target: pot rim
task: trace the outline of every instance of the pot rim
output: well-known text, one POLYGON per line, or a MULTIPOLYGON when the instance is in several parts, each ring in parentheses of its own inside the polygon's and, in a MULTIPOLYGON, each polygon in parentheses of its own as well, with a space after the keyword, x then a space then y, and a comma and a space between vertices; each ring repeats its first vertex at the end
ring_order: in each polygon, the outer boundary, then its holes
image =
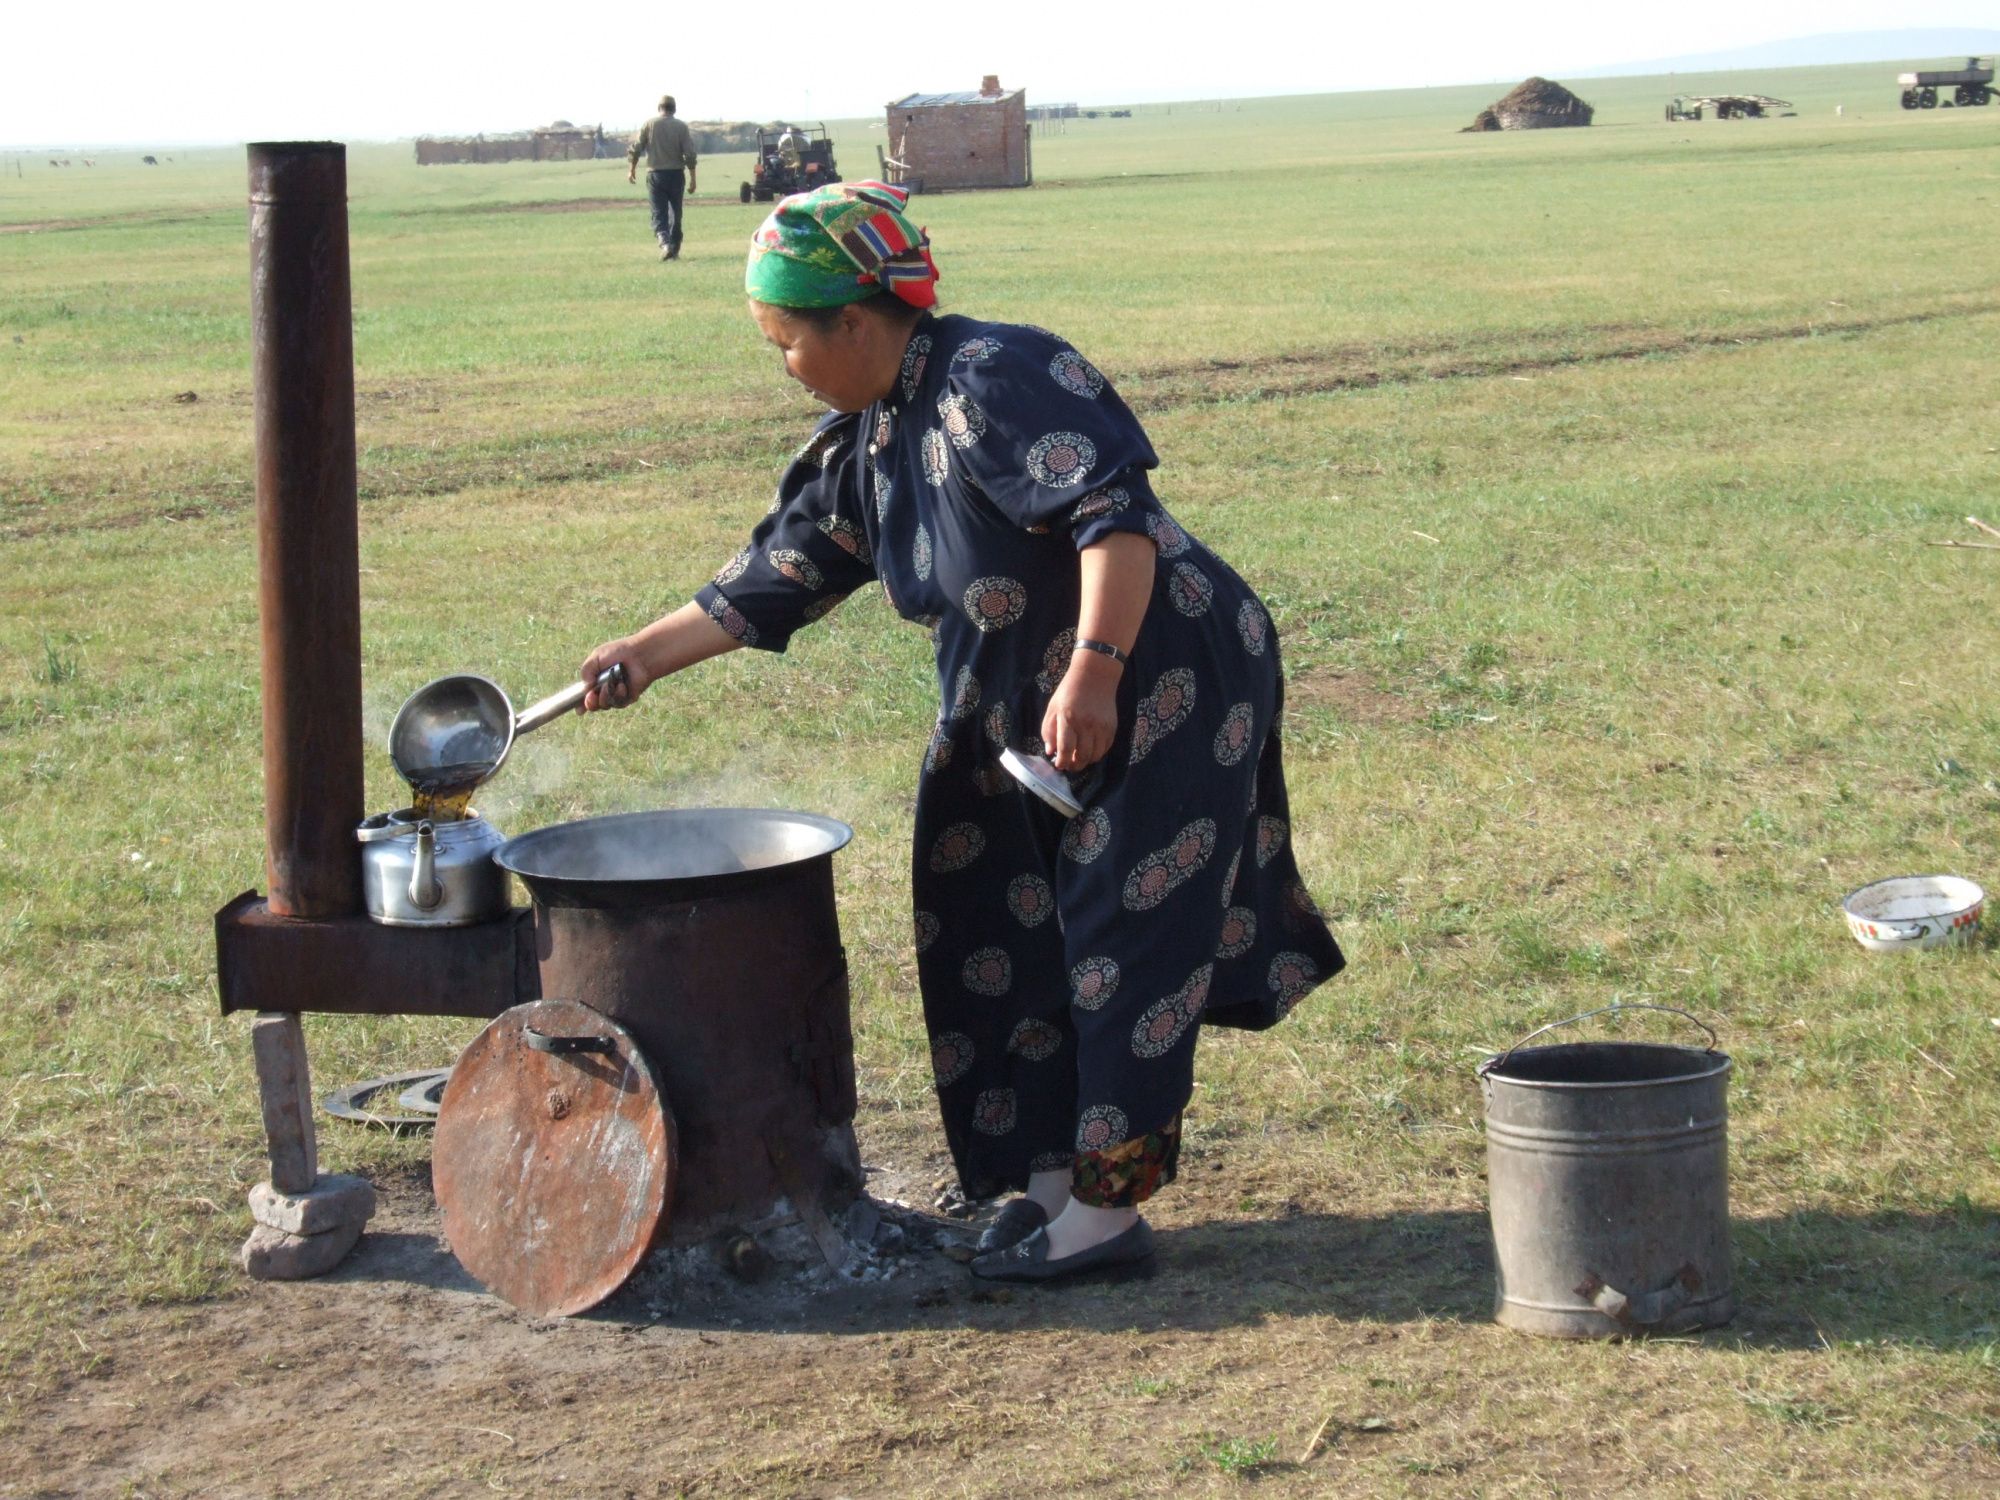
POLYGON ((557 888, 608 887, 635 890, 640 887, 685 888, 764 877, 793 866, 831 857, 853 840, 852 826, 824 815, 788 809, 732 807, 679 807, 605 815, 553 824, 508 838, 492 855, 499 867, 520 877, 540 899, 542 885, 557 888), (537 867, 531 860, 536 848, 560 835, 570 836, 578 829, 606 829, 643 822, 711 819, 720 815, 738 815, 802 825, 818 830, 829 840, 825 847, 810 853, 746 869, 695 875, 642 875, 562 874, 537 867))

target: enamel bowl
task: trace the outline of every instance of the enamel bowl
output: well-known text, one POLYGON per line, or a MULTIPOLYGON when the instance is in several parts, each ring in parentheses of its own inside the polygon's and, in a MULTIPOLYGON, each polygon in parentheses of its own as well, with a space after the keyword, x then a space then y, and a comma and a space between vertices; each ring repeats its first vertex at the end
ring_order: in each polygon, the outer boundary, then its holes
POLYGON ((1969 937, 1979 927, 1985 892, 1973 881, 1953 875, 1895 876, 1862 887, 1845 897, 1841 905, 1850 932, 1864 948, 1879 952, 1931 948, 1969 937))

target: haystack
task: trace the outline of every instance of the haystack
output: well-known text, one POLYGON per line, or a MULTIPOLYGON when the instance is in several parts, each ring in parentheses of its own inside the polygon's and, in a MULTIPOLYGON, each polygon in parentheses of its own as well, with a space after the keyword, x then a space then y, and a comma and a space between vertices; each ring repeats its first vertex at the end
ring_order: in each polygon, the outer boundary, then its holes
POLYGON ((1533 129, 1590 125, 1594 112, 1591 106, 1561 85, 1535 75, 1527 79, 1478 115, 1466 131, 1533 129))

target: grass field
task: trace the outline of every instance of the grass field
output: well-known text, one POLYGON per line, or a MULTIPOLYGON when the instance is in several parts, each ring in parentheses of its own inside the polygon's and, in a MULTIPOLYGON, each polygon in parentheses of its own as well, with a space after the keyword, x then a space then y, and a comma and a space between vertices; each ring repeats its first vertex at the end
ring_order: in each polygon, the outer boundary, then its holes
MULTIPOLYGON (((1757 75, 1797 118, 1665 125, 1664 97, 1720 79, 1592 81, 1593 129, 1496 136, 1455 133, 1506 86, 1141 109, 1037 137, 1033 191, 922 197, 951 309, 1056 327, 1105 368, 1149 424, 1167 504, 1267 596, 1282 633, 1297 852, 1353 966, 1277 1032, 1205 1039, 1185 1181, 1158 1200, 1167 1269, 1147 1291, 971 1304, 826 1330, 579 1326, 554 1336, 587 1379, 551 1379, 504 1308, 421 1368, 431 1416, 386 1378, 322 1399, 311 1367, 352 1366, 342 1320, 403 1306, 393 1339, 434 1313, 370 1282, 251 1286, 232 1265, 264 1161, 245 1027, 216 1013, 211 913, 263 877, 243 154, 101 155, 89 171, 29 161, 0 179, 0 1320, 0 1493, 1003 1493, 1040 1468, 1047 1493, 1985 1495, 2000 1487, 2000 1005, 1994 948, 1877 958, 1844 935, 1838 897, 1873 877, 1931 870, 2000 877, 2000 559, 1932 546, 2000 513, 2000 109, 1900 112, 1890 64, 1757 75), (1730 1055, 1738 1322, 1698 1338, 1585 1348, 1523 1339, 1489 1324, 1477 1058, 1539 1024, 1621 999, 1688 1008, 1715 1024, 1730 1055), (261 1423, 311 1409, 325 1429, 275 1472, 258 1455, 261 1423)), ((367 718, 373 745, 408 691, 443 670, 485 671, 523 701, 566 682, 589 647, 681 601, 739 544, 812 416, 742 311, 743 161, 707 161, 682 263, 658 264, 622 162, 419 169, 389 144, 350 150, 367 718)), ((748 652, 668 683, 633 714, 557 726, 525 742, 481 805, 508 832, 622 808, 714 803, 811 807, 856 827, 836 869, 856 994, 864 1153, 925 1169, 939 1160, 902 883, 915 768, 934 712, 927 643, 870 595, 771 658, 748 652)), ((438 1019, 310 1019, 319 1085, 448 1061, 477 1027, 438 1019)), ((419 1200, 427 1146, 325 1126, 322 1158, 419 1200)), ((867 121, 833 126, 849 176, 873 157, 867 121)), ((406 801, 385 756, 369 754, 370 808, 406 801)))

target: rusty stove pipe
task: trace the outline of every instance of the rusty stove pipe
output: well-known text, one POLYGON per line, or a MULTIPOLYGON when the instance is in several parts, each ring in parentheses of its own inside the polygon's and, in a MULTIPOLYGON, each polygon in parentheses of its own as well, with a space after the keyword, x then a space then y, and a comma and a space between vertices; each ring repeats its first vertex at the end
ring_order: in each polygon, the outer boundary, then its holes
POLYGON ((269 910, 280 917, 334 917, 361 910, 360 857, 352 832, 363 815, 361 661, 353 361, 344 145, 330 142, 256 143, 248 146, 253 363, 269 910))

